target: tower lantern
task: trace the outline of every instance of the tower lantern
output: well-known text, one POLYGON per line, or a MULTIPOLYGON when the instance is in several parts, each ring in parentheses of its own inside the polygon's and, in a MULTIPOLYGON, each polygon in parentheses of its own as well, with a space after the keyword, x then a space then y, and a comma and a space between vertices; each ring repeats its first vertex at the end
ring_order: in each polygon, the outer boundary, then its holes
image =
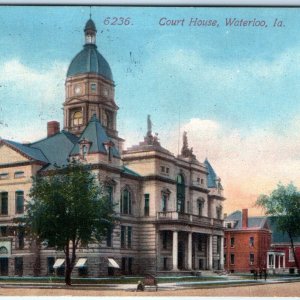
POLYGON ((85 35, 85 44, 96 44, 96 31, 97 33, 96 27, 92 19, 89 19, 86 24, 84 31, 85 35))

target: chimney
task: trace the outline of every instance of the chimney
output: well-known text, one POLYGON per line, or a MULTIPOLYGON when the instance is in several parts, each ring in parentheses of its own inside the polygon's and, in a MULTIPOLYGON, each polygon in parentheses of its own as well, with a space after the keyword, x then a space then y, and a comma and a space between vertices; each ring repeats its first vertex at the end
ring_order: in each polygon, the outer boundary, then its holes
POLYGON ((248 209, 242 209, 242 228, 247 228, 248 226, 248 209))
POLYGON ((49 121, 51 122, 47 122, 47 137, 50 137, 58 133, 59 131, 60 133, 60 126, 59 122, 55 121, 49 121))

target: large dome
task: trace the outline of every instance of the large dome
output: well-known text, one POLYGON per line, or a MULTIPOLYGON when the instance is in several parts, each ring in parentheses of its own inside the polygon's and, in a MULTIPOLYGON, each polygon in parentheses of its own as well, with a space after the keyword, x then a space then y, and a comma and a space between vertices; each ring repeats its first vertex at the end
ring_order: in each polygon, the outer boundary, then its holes
POLYGON ((75 56, 70 65, 67 72, 67 77, 69 77, 87 73, 95 73, 102 76, 108 80, 113 81, 112 73, 110 67, 108 63, 105 59, 98 51, 96 45, 92 44, 85 44, 84 49, 75 56))

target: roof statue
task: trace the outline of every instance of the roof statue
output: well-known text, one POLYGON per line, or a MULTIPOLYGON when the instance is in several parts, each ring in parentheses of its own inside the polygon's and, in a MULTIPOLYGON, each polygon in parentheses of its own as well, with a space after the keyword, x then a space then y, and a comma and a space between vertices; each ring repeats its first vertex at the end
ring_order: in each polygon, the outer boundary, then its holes
POLYGON ((152 122, 150 118, 150 115, 148 115, 147 118, 147 135, 151 134, 152 132, 152 122))
POLYGON ((149 145, 155 145, 160 146, 160 144, 158 140, 158 135, 156 132, 155 137, 152 133, 152 124, 151 117, 149 114, 147 117, 147 133, 145 137, 144 138, 144 144, 149 145))
POLYGON ((189 148, 188 146, 188 142, 187 133, 188 132, 184 131, 183 136, 183 145, 181 151, 181 155, 186 158, 191 158, 195 159, 196 158, 194 154, 193 153, 193 148, 189 148))

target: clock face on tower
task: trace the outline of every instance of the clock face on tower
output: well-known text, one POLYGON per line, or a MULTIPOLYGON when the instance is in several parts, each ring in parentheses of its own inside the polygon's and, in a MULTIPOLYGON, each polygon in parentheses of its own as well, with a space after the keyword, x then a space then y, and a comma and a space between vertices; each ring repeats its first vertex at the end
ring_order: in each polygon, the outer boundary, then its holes
POLYGON ((76 87, 75 85, 75 93, 76 95, 81 94, 82 90, 81 86, 77 85, 76 87))

